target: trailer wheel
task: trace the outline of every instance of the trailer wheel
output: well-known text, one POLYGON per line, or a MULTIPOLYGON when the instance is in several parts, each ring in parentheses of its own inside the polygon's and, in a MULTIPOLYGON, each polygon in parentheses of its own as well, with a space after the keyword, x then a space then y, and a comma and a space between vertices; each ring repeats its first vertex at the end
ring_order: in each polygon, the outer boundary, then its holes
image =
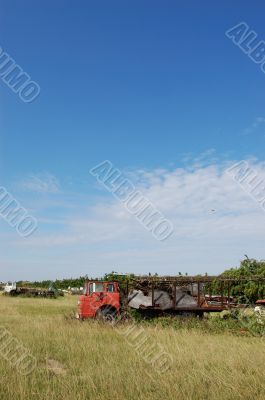
POLYGON ((204 315, 203 311, 197 311, 196 316, 198 317, 196 318, 203 319, 204 315))
POLYGON ((99 321, 108 322, 112 323, 117 315, 117 311, 114 307, 110 307, 106 306, 98 310, 96 314, 96 317, 99 321))

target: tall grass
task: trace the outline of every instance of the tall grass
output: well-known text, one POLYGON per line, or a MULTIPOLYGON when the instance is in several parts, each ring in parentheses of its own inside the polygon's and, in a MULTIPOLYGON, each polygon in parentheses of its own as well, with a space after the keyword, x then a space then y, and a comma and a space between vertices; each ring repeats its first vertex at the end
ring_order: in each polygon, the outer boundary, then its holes
POLYGON ((37 368, 28 376, 23 376, 5 360, 0 357, 0 399, 11 400, 47 400, 84 400, 88 399, 103 400, 117 400, 206 399, 265 399, 265 347, 263 338, 246 336, 236 336, 229 331, 213 334, 196 326, 183 323, 167 324, 168 323, 142 324, 148 335, 172 355, 173 361, 168 371, 162 373, 144 361, 139 352, 129 344, 122 332, 129 327, 122 325, 114 329, 110 326, 88 321, 81 323, 71 318, 77 298, 73 296, 59 299, 25 299, 0 296, 0 325, 9 330, 37 358, 37 368))

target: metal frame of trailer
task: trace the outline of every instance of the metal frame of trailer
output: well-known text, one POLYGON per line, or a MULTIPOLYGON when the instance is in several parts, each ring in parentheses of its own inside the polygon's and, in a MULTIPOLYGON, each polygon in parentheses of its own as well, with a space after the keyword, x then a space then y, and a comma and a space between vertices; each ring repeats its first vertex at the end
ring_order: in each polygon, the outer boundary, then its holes
POLYGON ((153 310, 158 312, 163 310, 155 303, 154 289, 158 287, 161 289, 164 288, 170 288, 172 291, 172 306, 171 311, 180 312, 187 312, 196 313, 199 315, 205 312, 220 312, 224 310, 228 310, 235 308, 246 307, 235 301, 231 298, 231 289, 233 284, 237 284, 240 282, 253 281, 260 282, 265 286, 265 277, 253 276, 249 276, 237 278, 217 276, 201 276, 197 277, 191 276, 180 276, 176 277, 170 276, 142 276, 138 277, 135 277, 131 283, 127 282, 126 286, 127 296, 130 290, 145 284, 147 289, 152 291, 152 306, 147 307, 141 306, 141 310, 153 310), (197 306, 187 307, 178 307, 176 303, 176 293, 177 287, 184 287, 190 285, 197 287, 197 295, 192 296, 197 299, 197 306), (211 283, 219 283, 221 287, 221 292, 219 296, 220 301, 211 301, 211 283), (206 295, 202 293, 202 289, 207 283, 209 287, 209 293, 206 295), (227 292, 227 296, 223 295, 226 290, 227 292))

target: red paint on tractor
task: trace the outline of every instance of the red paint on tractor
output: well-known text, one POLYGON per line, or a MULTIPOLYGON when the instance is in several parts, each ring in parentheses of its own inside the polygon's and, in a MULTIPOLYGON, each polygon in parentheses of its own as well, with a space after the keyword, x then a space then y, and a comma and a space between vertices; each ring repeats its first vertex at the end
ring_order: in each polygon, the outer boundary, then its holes
POLYGON ((85 286, 84 293, 79 299, 79 306, 77 318, 82 319, 98 317, 97 316, 101 310, 107 309, 117 315, 120 313, 120 309, 121 303, 119 290, 117 282, 110 282, 94 281, 92 282, 87 282, 85 286))

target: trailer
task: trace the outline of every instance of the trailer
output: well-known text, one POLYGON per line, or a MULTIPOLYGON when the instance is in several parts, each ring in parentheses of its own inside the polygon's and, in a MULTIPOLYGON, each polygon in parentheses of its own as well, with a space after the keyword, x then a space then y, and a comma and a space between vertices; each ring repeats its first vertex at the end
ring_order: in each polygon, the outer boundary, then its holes
POLYGON ((144 316, 155 316, 168 314, 188 316, 194 315, 202 318, 205 313, 219 312, 236 308, 240 308, 246 305, 240 304, 239 300, 231 295, 231 291, 234 284, 241 282, 253 280, 265 285, 265 278, 255 277, 227 278, 220 276, 208 276, 200 277, 185 276, 172 277, 144 276, 134 278, 125 282, 111 281, 113 282, 101 281, 87 281, 85 285, 83 294, 80 297, 78 303, 78 311, 76 316, 78 319, 95 318, 101 318, 110 319, 120 314, 122 310, 137 309, 144 316), (221 293, 213 293, 213 289, 217 287, 217 283, 221 293))

